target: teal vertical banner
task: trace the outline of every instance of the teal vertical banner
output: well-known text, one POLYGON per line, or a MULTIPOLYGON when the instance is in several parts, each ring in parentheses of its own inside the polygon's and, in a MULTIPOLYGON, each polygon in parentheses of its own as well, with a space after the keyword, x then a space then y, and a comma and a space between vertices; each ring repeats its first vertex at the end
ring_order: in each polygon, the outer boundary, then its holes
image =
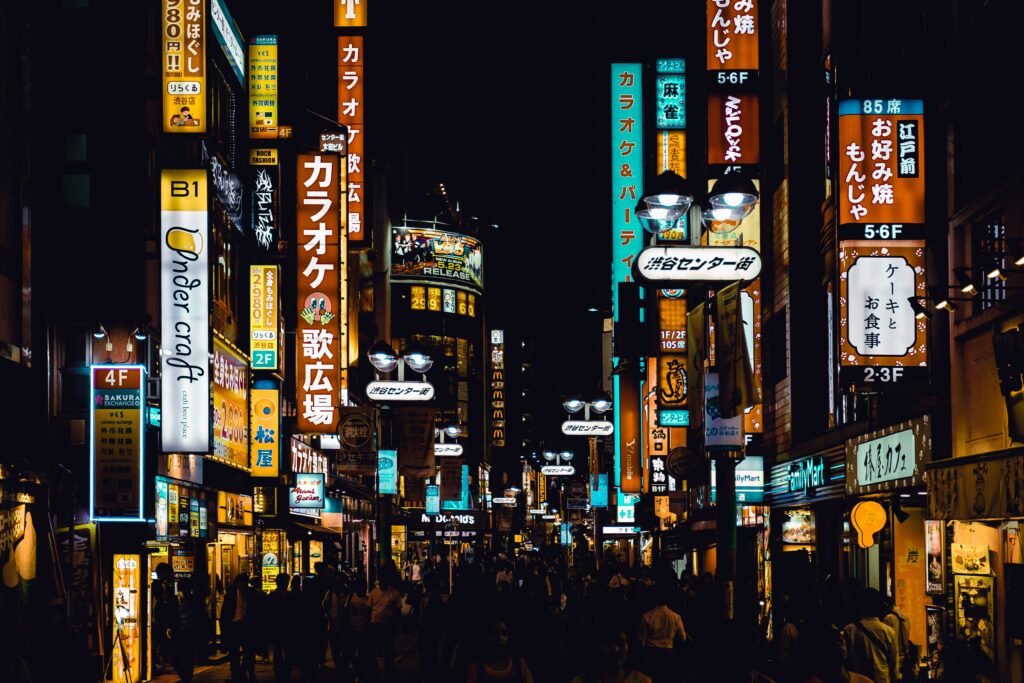
POLYGON ((643 244, 642 229, 633 214, 637 202, 643 194, 643 136, 642 65, 637 63, 613 63, 611 67, 612 121, 611 147, 612 197, 612 304, 614 321, 619 320, 618 283, 630 281, 632 264, 643 244))
POLYGON ((598 474, 591 474, 591 495, 590 500, 592 508, 603 507, 608 507, 609 498, 608 493, 608 475, 603 472, 598 474))
POLYGON ((395 495, 398 493, 397 482, 397 450, 380 450, 378 453, 378 483, 379 493, 395 495))

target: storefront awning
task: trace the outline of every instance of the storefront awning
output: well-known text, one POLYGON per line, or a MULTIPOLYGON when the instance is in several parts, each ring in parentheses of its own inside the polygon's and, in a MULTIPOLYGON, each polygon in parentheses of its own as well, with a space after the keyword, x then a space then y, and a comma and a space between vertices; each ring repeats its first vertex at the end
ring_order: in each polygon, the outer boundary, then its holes
POLYGON ((930 519, 969 521, 974 520, 1000 520, 1024 516, 1024 448, 1020 447, 981 455, 947 459, 927 464, 926 471, 928 490, 928 510, 930 519))

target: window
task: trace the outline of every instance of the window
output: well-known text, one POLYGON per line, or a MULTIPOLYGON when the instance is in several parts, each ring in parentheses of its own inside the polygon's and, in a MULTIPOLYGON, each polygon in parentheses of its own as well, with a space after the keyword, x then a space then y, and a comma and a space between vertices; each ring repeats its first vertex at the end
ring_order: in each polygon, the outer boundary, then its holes
POLYGON ((72 208, 88 208, 90 205, 90 176, 87 174, 64 174, 62 181, 63 197, 65 205, 72 208))
POLYGON ((87 159, 87 138, 85 134, 78 133, 74 134, 69 134, 65 136, 66 144, 65 160, 68 162, 85 162, 87 159))
POLYGON ((989 215, 972 226, 972 254, 975 282, 980 284, 981 293, 978 299, 978 311, 987 310, 1006 298, 1006 283, 1002 277, 989 278, 988 274, 996 268, 1006 270, 1006 226, 1001 210, 989 215))

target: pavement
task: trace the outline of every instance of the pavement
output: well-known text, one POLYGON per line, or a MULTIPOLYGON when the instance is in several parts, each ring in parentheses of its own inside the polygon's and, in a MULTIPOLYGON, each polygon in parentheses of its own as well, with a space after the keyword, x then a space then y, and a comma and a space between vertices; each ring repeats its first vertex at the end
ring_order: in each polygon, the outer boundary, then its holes
MULTIPOLYGON (((391 683, 417 683, 421 680, 415 635, 411 634, 399 633, 395 646, 395 680, 391 683)), ((195 666, 193 682, 198 683, 219 683, 230 679, 230 666, 226 660, 217 664, 195 666)), ((331 657, 328 652, 325 665, 320 668, 317 682, 328 682, 335 683, 339 680, 331 657)), ((272 663, 257 661, 255 668, 258 683, 271 683, 275 681, 272 663)), ((173 671, 152 678, 153 683, 177 683, 181 680, 173 671)), ((382 660, 378 658, 378 665, 383 682, 383 669, 382 660)), ((299 681, 299 671, 293 671, 292 681, 299 681)))

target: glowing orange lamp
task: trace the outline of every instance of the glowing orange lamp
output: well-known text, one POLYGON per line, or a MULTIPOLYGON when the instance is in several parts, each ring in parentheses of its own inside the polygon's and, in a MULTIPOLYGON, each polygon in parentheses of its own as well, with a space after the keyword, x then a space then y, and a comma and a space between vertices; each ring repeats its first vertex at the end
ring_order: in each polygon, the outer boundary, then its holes
POLYGON ((869 548, 875 544, 874 534, 882 529, 886 522, 886 512, 882 505, 874 501, 862 501, 854 506, 851 513, 851 521, 857 533, 858 546, 862 548, 869 548))

